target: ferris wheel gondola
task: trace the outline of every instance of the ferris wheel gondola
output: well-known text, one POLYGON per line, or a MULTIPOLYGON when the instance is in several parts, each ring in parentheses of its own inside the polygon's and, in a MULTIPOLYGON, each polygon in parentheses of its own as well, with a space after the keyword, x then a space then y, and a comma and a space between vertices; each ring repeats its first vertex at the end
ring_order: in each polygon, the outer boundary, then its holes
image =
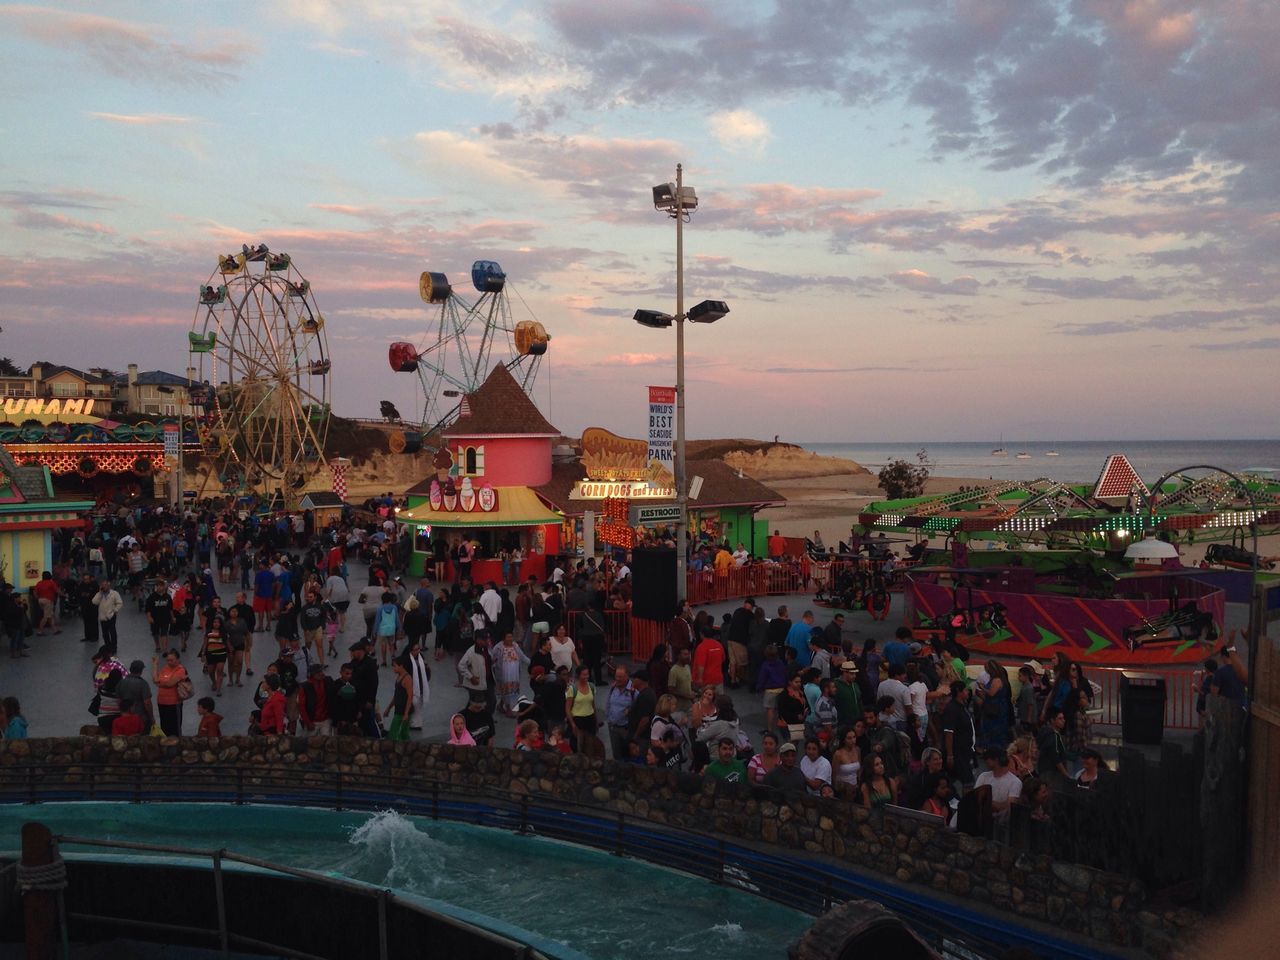
POLYGON ((245 245, 240 254, 219 257, 215 271, 200 291, 188 344, 191 365, 197 372, 197 380, 209 385, 192 398, 205 410, 200 438, 225 488, 233 492, 286 493, 303 485, 321 468, 329 421, 331 368, 323 320, 307 282, 287 254, 272 254, 264 243, 253 247, 245 245))
POLYGON ((417 372, 423 393, 422 431, 429 434, 448 422, 456 408, 456 396, 476 391, 490 372, 497 356, 510 369, 526 393, 531 393, 551 336, 538 320, 513 321, 507 274, 496 261, 480 260, 473 263, 470 278, 479 298, 473 303, 462 298, 443 272, 424 271, 419 278, 419 295, 431 310, 427 337, 418 345, 402 340, 389 345, 388 362, 395 372, 417 372))

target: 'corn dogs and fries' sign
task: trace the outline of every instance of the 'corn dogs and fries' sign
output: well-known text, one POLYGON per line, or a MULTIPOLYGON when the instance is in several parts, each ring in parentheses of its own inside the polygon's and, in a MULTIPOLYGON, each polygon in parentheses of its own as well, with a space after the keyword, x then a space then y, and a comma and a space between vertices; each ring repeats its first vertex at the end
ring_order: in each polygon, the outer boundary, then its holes
POLYGON ((588 428, 582 435, 582 462, 588 478, 578 482, 569 495, 572 500, 630 499, 669 499, 675 496, 674 479, 670 471, 658 460, 649 458, 650 446, 647 441, 621 437, 601 428, 588 428))

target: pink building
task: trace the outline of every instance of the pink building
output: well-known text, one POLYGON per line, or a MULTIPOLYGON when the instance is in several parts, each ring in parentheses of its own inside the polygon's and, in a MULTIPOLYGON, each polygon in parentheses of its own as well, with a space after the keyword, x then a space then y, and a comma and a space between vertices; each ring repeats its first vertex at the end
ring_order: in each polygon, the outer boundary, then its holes
MULTIPOLYGON (((414 553, 410 570, 420 575, 443 550, 451 556, 455 545, 464 537, 479 547, 470 575, 474 582, 503 581, 499 553, 519 546, 524 556, 520 577, 546 575, 546 556, 559 553, 562 517, 548 507, 533 489, 550 481, 552 469, 552 446, 560 432, 548 422, 505 366, 498 365, 476 391, 463 397, 459 418, 442 432, 442 442, 433 462, 434 472, 406 491, 408 506, 398 517, 414 529, 414 553)), ((453 576, 451 562, 447 576, 453 576)))

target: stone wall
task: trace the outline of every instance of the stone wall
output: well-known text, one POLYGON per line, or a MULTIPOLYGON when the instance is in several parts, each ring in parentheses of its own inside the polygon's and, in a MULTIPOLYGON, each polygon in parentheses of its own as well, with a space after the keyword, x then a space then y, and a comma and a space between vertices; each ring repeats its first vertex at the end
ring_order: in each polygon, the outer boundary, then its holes
POLYGON ((1135 947, 1160 958, 1184 946, 1199 915, 1185 910, 1157 913, 1146 910, 1143 885, 1118 875, 1020 852, 1000 844, 890 815, 873 817, 861 807, 834 800, 784 798, 773 792, 633 765, 555 754, 331 737, 280 737, 174 738, 71 738, 0 742, 0 781, 21 784, 24 764, 51 764, 66 768, 62 779, 75 780, 83 775, 83 764, 108 765, 116 775, 133 763, 164 763, 180 768, 261 770, 262 779, 323 783, 335 772, 422 783, 439 782, 458 790, 501 790, 550 805, 559 799, 669 825, 831 857, 911 887, 935 891, 1116 946, 1135 947))

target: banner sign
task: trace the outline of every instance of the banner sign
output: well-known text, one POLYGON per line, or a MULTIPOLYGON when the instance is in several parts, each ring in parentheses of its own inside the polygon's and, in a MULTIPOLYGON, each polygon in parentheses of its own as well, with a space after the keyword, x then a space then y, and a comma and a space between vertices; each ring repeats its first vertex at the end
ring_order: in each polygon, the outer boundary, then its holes
POLYGON ((671 499, 676 495, 673 487, 651 487, 646 481, 601 481, 583 480, 577 482, 569 493, 569 500, 633 499, 671 499))
POLYGON ((645 480, 648 474, 647 447, 645 441, 621 437, 602 428, 590 427, 583 432, 581 440, 583 465, 589 479, 601 481, 618 481, 645 480))
POLYGON ((164 442, 164 453, 169 456, 177 457, 179 455, 181 446, 181 434, 176 424, 165 426, 163 434, 164 442))
POLYGON ((446 477, 443 483, 438 479, 433 479, 429 485, 427 506, 434 512, 492 512, 498 508, 498 491, 484 481, 478 486, 473 485, 471 477, 464 477, 459 485, 453 477, 446 477))
POLYGON ((634 505, 630 506, 629 516, 632 526, 651 526, 659 524, 678 522, 680 516, 680 509, 678 504, 644 506, 634 505))
POLYGON ((676 390, 672 387, 648 386, 649 407, 648 450, 647 458, 649 464, 659 466, 674 478, 674 467, 673 444, 675 429, 676 390))

